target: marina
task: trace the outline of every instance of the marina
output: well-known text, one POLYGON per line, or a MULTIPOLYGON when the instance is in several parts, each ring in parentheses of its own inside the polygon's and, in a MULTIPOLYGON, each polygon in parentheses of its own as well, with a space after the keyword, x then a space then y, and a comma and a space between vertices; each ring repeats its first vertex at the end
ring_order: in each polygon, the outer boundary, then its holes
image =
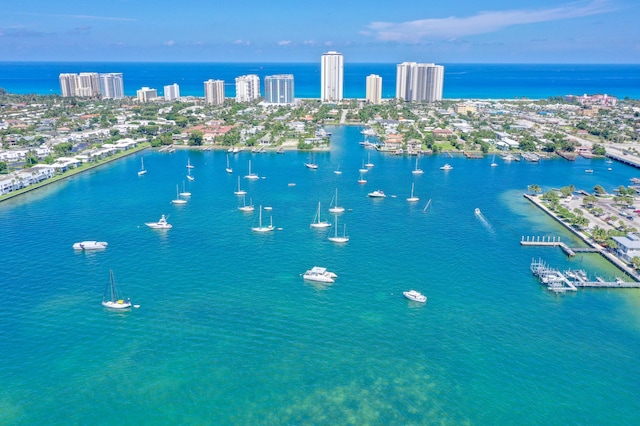
POLYGON ((543 260, 540 259, 531 261, 530 268, 531 272, 540 280, 541 284, 547 285, 548 290, 558 293, 569 291, 576 291, 580 288, 640 288, 640 282, 632 281, 633 282, 626 281, 619 277, 608 281, 602 277, 596 276, 591 280, 584 270, 566 270, 562 271, 549 267, 543 260))

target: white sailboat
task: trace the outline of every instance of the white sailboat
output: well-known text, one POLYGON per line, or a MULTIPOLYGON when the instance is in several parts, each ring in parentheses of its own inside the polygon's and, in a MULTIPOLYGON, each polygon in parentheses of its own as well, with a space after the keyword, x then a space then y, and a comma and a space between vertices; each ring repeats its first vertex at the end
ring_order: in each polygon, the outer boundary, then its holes
POLYGON ((495 155, 494 153, 492 160, 491 167, 497 167, 498 165, 495 161, 495 155))
POLYGON ((176 199, 172 200, 171 202, 174 204, 186 204, 187 202, 187 200, 180 198, 179 189, 178 190, 178 185, 176 185, 176 199))
POLYGON ((185 183, 183 180, 183 191, 179 193, 179 195, 184 197, 188 197, 192 195, 191 192, 186 191, 185 183))
POLYGON ((191 166, 190 159, 188 158, 187 166, 185 166, 189 169, 193 169, 194 167, 192 164, 191 166))
POLYGON ((113 272, 114 271, 110 270, 110 281, 106 288, 103 296, 102 305, 108 308, 115 309, 123 309, 130 308, 132 305, 131 301, 127 297, 126 301, 119 293, 115 283, 113 272))
POLYGON ((407 197, 407 201, 411 202, 415 202, 419 201, 419 198, 414 196, 414 183, 412 183, 411 191, 411 195, 408 199, 407 197))
POLYGON ((255 232, 263 233, 272 231, 275 229, 272 223, 272 217, 270 217, 270 224, 267 226, 263 226, 262 223, 262 205, 260 205, 259 218, 259 226, 257 227, 252 227, 251 230, 255 232))
POLYGON ((250 203, 248 206, 246 203, 246 196, 243 195, 243 205, 239 207, 238 206, 238 210, 245 212, 250 212, 254 211, 254 207, 252 203, 252 201, 250 198, 250 203))
POLYGON ((422 174, 424 173, 422 169, 418 168, 418 158, 416 158, 416 161, 415 168, 412 172, 412 174, 422 174))
POLYGON ((234 194, 237 195, 245 195, 246 193, 246 191, 242 190, 240 186, 240 178, 238 175, 238 187, 237 191, 234 191, 234 194))
POLYGON ((147 172, 144 166, 143 156, 142 158, 141 156, 141 169, 142 170, 138 171, 138 176, 141 176, 146 174, 147 172))
POLYGON ((317 228, 326 228, 331 226, 331 224, 327 221, 322 221, 321 218, 321 204, 319 201, 317 211, 311 224, 310 223, 310 227, 317 228))
POLYGON ((333 237, 328 237, 328 240, 332 242, 339 243, 345 243, 349 241, 349 237, 346 234, 346 223, 344 226, 343 234, 342 236, 338 236, 338 217, 339 216, 335 215, 335 232, 333 237))
POLYGON ((318 169, 318 165, 315 161, 315 155, 312 160, 312 157, 310 153, 308 161, 305 164, 306 167, 310 169, 314 170, 318 169))
POLYGON ((248 174, 243 178, 253 180, 259 179, 259 178, 258 174, 252 173, 251 168, 251 160, 249 160, 248 164, 249 170, 248 174))
POLYGON ((365 162, 364 158, 362 161, 362 165, 360 169, 359 170, 359 171, 361 174, 366 173, 370 170, 365 167, 365 163, 364 160, 365 162))
POLYGON ((341 172, 343 171, 339 170, 340 168, 339 164, 336 169, 335 171, 334 169, 334 174, 335 174, 339 175, 343 173, 341 172))
POLYGON ((358 180, 358 184, 366 184, 367 182, 367 180, 363 178, 363 174, 361 171, 360 175, 360 179, 358 180))
POLYGON ((188 170, 187 179, 191 181, 193 181, 196 179, 190 174, 191 168, 188 168, 190 169, 186 169, 188 170))
POLYGON ((225 169, 227 173, 233 173, 233 169, 230 167, 229 158, 228 154, 227 153, 226 160, 226 169, 225 169))
POLYGON ((375 166, 373 165, 375 164, 371 163, 370 157, 370 153, 368 153, 368 159, 366 164, 365 162, 364 166, 367 168, 371 168, 375 166))
POLYGON ((337 214, 335 213, 341 213, 345 211, 344 207, 339 206, 338 201, 338 191, 336 188, 336 192, 331 204, 331 208, 330 206, 329 211, 331 213, 337 214))

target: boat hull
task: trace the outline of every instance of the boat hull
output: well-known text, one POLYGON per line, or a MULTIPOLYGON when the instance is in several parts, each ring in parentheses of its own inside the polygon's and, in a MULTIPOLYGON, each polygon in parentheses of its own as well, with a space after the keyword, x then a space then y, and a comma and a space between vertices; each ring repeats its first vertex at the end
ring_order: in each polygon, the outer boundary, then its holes
POLYGON ((104 249, 109 245, 105 242, 93 241, 85 241, 81 242, 75 243, 73 245, 73 249, 76 250, 99 250, 104 249))

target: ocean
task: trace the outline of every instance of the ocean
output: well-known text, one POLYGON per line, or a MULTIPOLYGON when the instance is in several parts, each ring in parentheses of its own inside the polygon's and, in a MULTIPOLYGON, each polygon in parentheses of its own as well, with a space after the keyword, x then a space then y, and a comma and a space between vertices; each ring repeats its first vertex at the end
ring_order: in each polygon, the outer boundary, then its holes
MULTIPOLYGON (((163 95, 164 86, 177 83, 183 96, 204 96, 204 81, 211 79, 223 79, 227 98, 235 96, 235 77, 247 74, 258 74, 263 84, 265 76, 284 73, 294 75, 295 96, 299 98, 320 98, 320 64, 319 63, 156 63, 0 62, 0 87, 12 93, 25 94, 60 94, 59 73, 97 72, 123 72, 125 95, 135 96, 137 90, 144 86, 155 88, 163 95)), ((483 99, 503 99, 524 98, 541 99, 566 95, 607 94, 621 98, 640 99, 640 65, 540 64, 443 64, 445 68, 443 98, 448 99, 470 98, 483 99)), ((383 78, 383 98, 395 98, 396 64, 382 63, 347 63, 344 67, 344 98, 364 98, 366 75, 377 74, 383 78)))
POLYGON ((177 150, 173 155, 146 150, 0 204, 0 284, 0 424, 250 424, 273 425, 330 424, 584 424, 615 425, 640 423, 637 394, 640 377, 640 291, 631 289, 591 289, 557 296, 541 286, 529 271, 530 260, 541 258, 558 269, 583 269, 593 276, 613 277, 622 273, 596 254, 581 254, 568 260, 559 248, 521 247, 522 236, 558 236, 572 246, 583 244, 521 196, 530 183, 546 189, 571 184, 588 191, 598 183, 610 191, 637 175, 637 169, 599 159, 551 160, 535 163, 477 160, 437 155, 418 158, 423 175, 412 175, 416 158, 386 155, 360 147, 360 126, 328 127, 333 134, 330 152, 316 153, 317 171, 304 168, 307 153, 231 155, 232 174, 226 174, 226 152, 177 150), (334 231, 309 228, 319 201, 324 219, 336 188, 345 211, 337 221, 350 237, 348 244, 336 245, 326 239, 334 231), (263 214, 278 229, 268 234, 253 234, 258 215, 238 212, 237 177, 247 175, 249 159, 259 180, 240 179, 248 202, 273 208, 263 214), (111 269, 121 290, 141 308, 116 313, 100 306, 111 269), (312 285, 299 275, 316 264, 338 274, 334 285, 312 285), (72 243, 84 240, 107 241, 106 251, 74 252, 72 243), (157 220, 164 213, 174 228, 165 232, 148 229, 143 223, 157 220), (422 306, 404 299, 401 292, 411 289, 423 292, 429 300, 422 306), (172 206, 176 185, 193 193, 185 206, 172 206), (374 167, 364 175, 368 182, 360 186, 358 170, 369 155, 374 167), (388 198, 371 200, 366 193, 381 188, 388 198), (194 182, 186 181, 187 161, 193 165, 194 182), (419 203, 407 203, 413 182, 419 203), (148 174, 137 177, 142 157, 148 174), (454 166, 448 173, 439 169, 446 162, 454 166))

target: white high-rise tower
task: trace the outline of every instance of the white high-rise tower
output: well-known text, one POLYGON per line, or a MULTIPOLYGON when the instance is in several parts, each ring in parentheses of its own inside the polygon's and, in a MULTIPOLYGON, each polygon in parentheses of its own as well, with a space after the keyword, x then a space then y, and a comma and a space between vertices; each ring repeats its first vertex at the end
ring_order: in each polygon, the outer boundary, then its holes
POLYGON ((236 85, 236 102, 250 102, 259 98, 260 96, 260 80, 258 75, 252 74, 248 75, 240 76, 235 79, 236 85))
POLYGON ((223 105, 225 100, 224 85, 224 80, 216 80, 210 79, 204 82, 205 99, 205 103, 215 105, 223 105))
POLYGON ((340 102, 343 98, 343 55, 335 51, 331 51, 322 55, 321 62, 321 102, 340 102))
POLYGON ((374 104, 380 104, 382 100, 382 78, 378 75, 372 74, 366 77, 366 98, 367 102, 374 104))
POLYGON ((411 62, 405 62, 397 65, 396 90, 396 98, 410 102, 432 102, 442 100, 444 73, 444 67, 440 65, 411 62))

